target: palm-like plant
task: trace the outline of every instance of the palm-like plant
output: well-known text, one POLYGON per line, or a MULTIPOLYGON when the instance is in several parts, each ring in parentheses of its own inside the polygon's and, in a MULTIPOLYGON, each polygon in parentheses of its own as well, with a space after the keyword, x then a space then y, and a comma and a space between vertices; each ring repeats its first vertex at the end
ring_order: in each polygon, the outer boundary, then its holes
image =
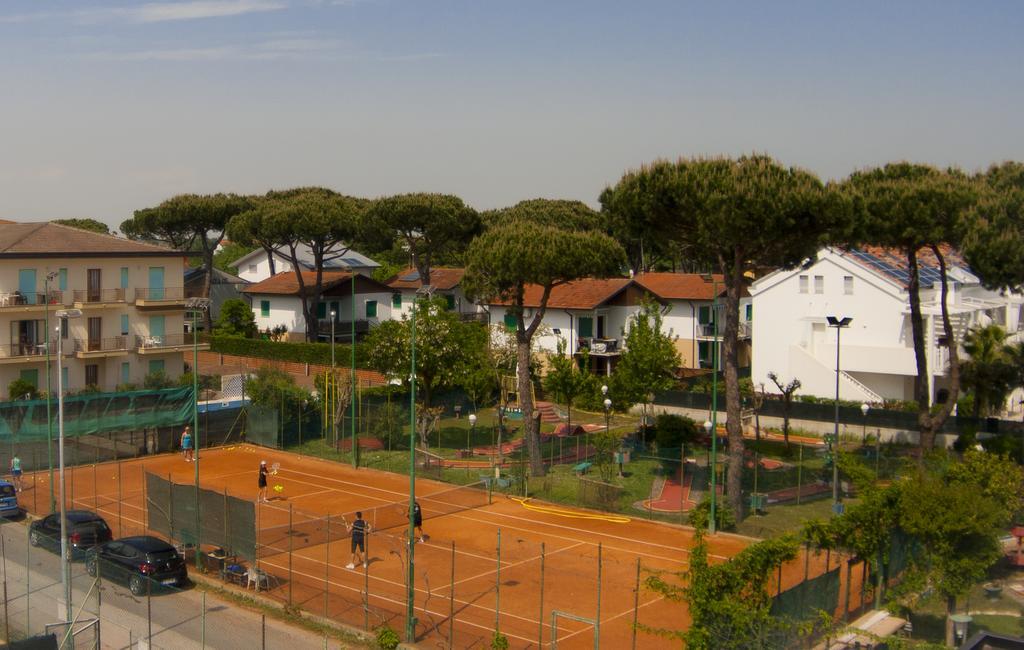
MULTIPOLYGON (((989 415, 993 409, 1000 409, 1013 386, 1017 385, 1018 366, 1013 363, 1013 347, 1006 344, 1007 333, 1000 325, 993 325, 971 328, 965 337, 963 347, 970 358, 963 363, 961 372, 964 385, 970 388, 974 395, 974 416, 980 417, 989 415)), ((1024 348, 1016 352, 1024 358, 1024 348)))

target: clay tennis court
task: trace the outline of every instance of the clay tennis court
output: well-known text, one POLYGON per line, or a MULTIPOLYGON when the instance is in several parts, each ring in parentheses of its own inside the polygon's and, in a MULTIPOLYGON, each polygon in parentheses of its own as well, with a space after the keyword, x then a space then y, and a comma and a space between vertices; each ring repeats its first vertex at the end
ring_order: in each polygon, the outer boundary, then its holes
MULTIPOLYGON (((651 572, 685 570, 693 540, 692 530, 684 527, 535 502, 520 503, 495 492, 489 505, 476 488, 453 489, 451 484, 417 479, 416 489, 423 508, 426 542, 415 545, 415 610, 418 640, 425 646, 486 647, 497 624, 515 648, 548 647, 557 625, 557 645, 566 648, 593 648, 597 632, 604 647, 629 648, 634 642, 634 616, 640 624, 677 629, 687 624, 686 608, 644 588, 641 583, 651 572), (475 505, 435 516, 431 508, 447 500, 475 505), (589 621, 599 620, 599 632, 589 621)), ((272 576, 269 596, 320 616, 370 630, 384 623, 403 634, 406 608, 406 526, 384 515, 407 506, 409 477, 248 445, 200 450, 201 487, 255 502, 259 460, 280 464, 278 473, 270 478, 272 502, 256 504, 257 541, 275 540, 272 545, 257 549, 258 566, 272 576), (368 542, 369 567, 348 569, 350 542, 330 534, 319 544, 316 537, 290 533, 303 529, 303 522, 329 515, 330 526, 337 526, 337 515, 361 509, 373 525, 375 507, 385 527, 374 531, 368 542)), ((69 468, 69 505, 100 511, 119 536, 146 531, 145 473, 156 474, 177 483, 192 483, 196 467, 176 453, 69 468)), ((812 553, 789 563, 773 582, 771 591, 784 590, 826 569, 827 556, 812 553)), ((753 541, 739 536, 718 533, 711 541, 712 560, 725 560, 753 541)), ((644 647, 678 647, 678 642, 639 632, 635 642, 644 647)), ((860 594, 860 575, 842 572, 843 590, 860 594)), ((38 472, 25 481, 41 492, 48 489, 47 472, 38 472)), ((850 610, 856 605, 849 596, 843 601, 850 610)), ((833 554, 830 569, 838 563, 833 554)))

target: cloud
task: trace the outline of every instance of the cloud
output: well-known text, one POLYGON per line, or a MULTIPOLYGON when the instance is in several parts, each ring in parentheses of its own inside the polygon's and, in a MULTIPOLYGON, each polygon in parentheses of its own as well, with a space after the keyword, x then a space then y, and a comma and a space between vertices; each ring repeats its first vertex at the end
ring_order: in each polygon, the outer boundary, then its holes
POLYGON ((90 24, 119 21, 138 23, 151 23, 237 16, 247 14, 283 10, 288 8, 288 3, 278 0, 190 0, 182 2, 151 2, 132 7, 97 7, 61 12, 51 11, 0 16, 0 24, 16 24, 54 20, 69 20, 83 24, 90 24))
POLYGON ((338 40, 284 36, 251 44, 222 45, 213 47, 163 48, 122 52, 108 51, 88 54, 83 57, 94 60, 134 62, 143 61, 184 62, 205 61, 262 61, 354 58, 345 51, 345 42, 338 40))

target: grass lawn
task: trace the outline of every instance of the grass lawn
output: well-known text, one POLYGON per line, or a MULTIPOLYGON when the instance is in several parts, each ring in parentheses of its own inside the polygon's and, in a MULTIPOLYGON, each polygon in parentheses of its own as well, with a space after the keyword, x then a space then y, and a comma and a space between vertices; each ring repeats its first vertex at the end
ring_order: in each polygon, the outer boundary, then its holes
MULTIPOLYGON (((769 505, 766 515, 751 515, 738 525, 736 532, 752 537, 763 538, 771 538, 785 533, 798 531, 806 521, 813 519, 826 519, 830 517, 832 503, 831 498, 822 498, 813 501, 797 504, 777 505, 769 505)), ((855 503, 855 499, 849 499, 844 502, 849 506, 855 503)))

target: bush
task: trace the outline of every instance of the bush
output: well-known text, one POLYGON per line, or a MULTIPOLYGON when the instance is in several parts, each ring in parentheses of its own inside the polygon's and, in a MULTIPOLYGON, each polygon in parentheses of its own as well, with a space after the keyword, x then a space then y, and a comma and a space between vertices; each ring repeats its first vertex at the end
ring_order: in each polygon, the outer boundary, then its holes
MULTIPOLYGON (((208 375, 200 374, 198 381, 200 390, 220 391, 220 387, 221 379, 220 375, 208 375)), ((194 379, 190 371, 182 374, 179 378, 178 385, 182 387, 192 387, 194 379)))
POLYGON ((493 650, 508 650, 509 646, 509 642, 507 637, 499 631, 495 631, 492 637, 490 648, 493 650))
MULTIPOLYGON (((295 342, 286 343, 259 339, 248 339, 214 335, 210 340, 211 351, 227 354, 275 360, 315 364, 329 366, 331 361, 331 345, 327 343, 295 342)), ((335 360, 349 360, 350 346, 347 344, 335 344, 335 360)), ((365 367, 366 357, 365 345, 356 344, 356 358, 358 367, 365 367)))
POLYGON ((687 417, 674 414, 659 414, 655 420, 655 440, 660 449, 672 449, 679 448, 683 443, 692 444, 699 436, 700 429, 695 421, 687 417))
POLYGON ((250 338, 256 335, 257 329, 252 309, 246 301, 241 299, 228 299, 222 304, 219 317, 214 327, 218 335, 227 336, 250 338))
MULTIPOLYGON (((736 518, 734 513, 726 500, 723 498, 716 501, 716 518, 717 526, 716 530, 721 531, 730 531, 735 530, 736 524, 736 518)), ((697 528, 706 528, 710 519, 711 501, 707 495, 691 512, 689 518, 691 525, 697 528)))
POLYGON ((400 638, 398 634, 388 626, 384 625, 376 629, 376 642, 379 648, 383 650, 395 650, 400 643, 400 638))
POLYGON ((23 379, 17 378, 10 382, 8 386, 8 396, 11 401, 19 401, 26 398, 34 400, 39 398, 39 391, 34 384, 23 379))
POLYGON ((174 383, 163 370, 157 370, 150 373, 145 376, 143 386, 147 389, 163 389, 173 387, 174 383))

